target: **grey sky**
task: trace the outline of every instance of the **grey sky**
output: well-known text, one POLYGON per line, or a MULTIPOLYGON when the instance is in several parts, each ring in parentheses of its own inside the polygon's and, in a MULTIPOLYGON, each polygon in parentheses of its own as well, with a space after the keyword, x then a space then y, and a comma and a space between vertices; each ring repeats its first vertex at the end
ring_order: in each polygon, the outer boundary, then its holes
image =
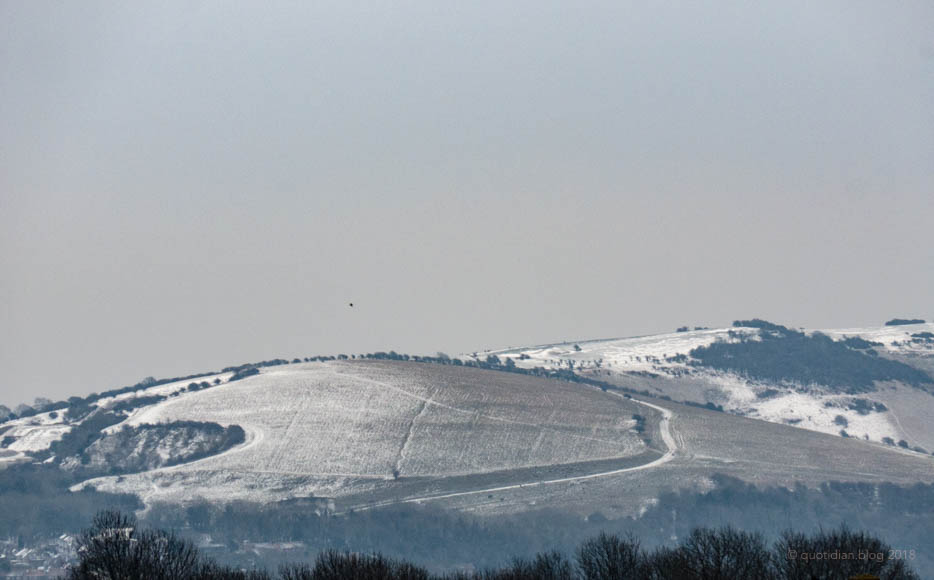
POLYGON ((715 325, 754 315, 811 328, 877 324, 892 316, 934 317, 934 2, 510 2, 154 3, 0 2, 0 404, 84 394, 133 383, 145 375, 172 376, 267 358, 386 350, 451 353, 550 341, 661 332, 683 324, 715 325))

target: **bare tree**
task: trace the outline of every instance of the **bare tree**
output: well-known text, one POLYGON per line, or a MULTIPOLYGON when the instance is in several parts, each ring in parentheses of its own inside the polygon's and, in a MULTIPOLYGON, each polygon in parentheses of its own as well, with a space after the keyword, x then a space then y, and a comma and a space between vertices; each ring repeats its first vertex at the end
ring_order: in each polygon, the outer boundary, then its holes
POLYGON ((645 552, 641 548, 639 541, 632 536, 622 539, 617 536, 601 533, 600 535, 584 542, 577 550, 577 559, 578 567, 584 579, 589 580, 607 580, 648 577, 648 566, 645 552))
POLYGON ((121 580, 165 580, 191 578, 200 565, 200 555, 192 543, 162 530, 139 530, 135 517, 116 511, 102 511, 95 516, 91 526, 80 534, 77 541, 79 563, 69 571, 68 578, 72 580, 98 579, 121 580))
POLYGON ((775 577, 771 554, 767 548, 761 535, 740 531, 730 526, 718 529, 697 528, 693 530, 680 547, 673 549, 662 549, 653 554, 654 577, 660 579, 683 580, 729 580, 738 578, 751 579, 770 579, 775 577))
POLYGON ((891 549, 886 543, 863 532, 854 532, 845 526, 829 531, 822 530, 811 536, 789 531, 784 532, 775 545, 775 560, 778 577, 789 580, 809 580, 813 578, 846 578, 862 574, 870 574, 886 580, 914 580, 919 577, 907 566, 906 559, 891 558, 891 549))
POLYGON ((424 568, 405 562, 400 562, 379 554, 362 554, 344 553, 333 550, 329 550, 319 554, 313 566, 301 565, 293 565, 280 568, 280 576, 285 580, 342 580, 348 578, 359 580, 428 580, 430 576, 424 568))
POLYGON ((477 580, 570 580, 575 577, 572 565, 562 554, 556 551, 537 554, 533 560, 515 559, 512 564, 498 570, 482 573, 477 580))

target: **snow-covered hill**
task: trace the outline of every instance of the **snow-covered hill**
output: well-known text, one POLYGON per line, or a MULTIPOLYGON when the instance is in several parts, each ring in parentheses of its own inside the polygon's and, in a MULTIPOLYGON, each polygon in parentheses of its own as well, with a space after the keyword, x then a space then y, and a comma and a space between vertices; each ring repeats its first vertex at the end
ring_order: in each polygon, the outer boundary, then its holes
MULTIPOLYGON (((566 369, 681 400, 718 405, 728 412, 831 434, 842 434, 878 442, 904 442, 910 446, 934 450, 934 429, 916 418, 922 408, 934 415, 934 384, 924 389, 892 381, 883 383, 870 392, 857 394, 794 381, 764 380, 744 374, 705 367, 691 357, 691 351, 720 342, 729 343, 758 339, 759 327, 736 326, 726 328, 689 330, 652 336, 560 343, 485 352, 479 355, 480 360, 492 355, 523 368, 566 369), (903 413, 912 416, 907 425, 900 417, 903 413)), ((808 335, 822 333, 837 341, 858 337, 869 343, 879 356, 906 363, 921 369, 930 369, 934 364, 934 323, 828 330, 800 329, 808 335)))
POLYGON ((246 433, 245 443, 217 455, 178 465, 91 479, 74 487, 138 494, 146 503, 185 502, 201 498, 216 502, 240 500, 265 502, 294 498, 318 498, 323 508, 336 513, 402 504, 430 502, 477 513, 500 514, 555 506, 584 515, 597 511, 618 516, 636 514, 666 489, 709 489, 713 473, 723 473, 765 484, 820 483, 826 481, 934 481, 934 458, 927 454, 780 425, 578 383, 461 366, 393 361, 360 360, 294 364, 264 369, 257 375, 194 392, 185 392, 142 408, 107 430, 118 430, 127 425, 166 424, 190 420, 239 425, 246 433))
MULTIPOLYGON (((0 468, 5 464, 27 461, 36 454, 42 454, 71 431, 84 420, 70 416, 68 408, 62 408, 6 421, 0 423, 0 468)), ((192 382, 190 378, 133 390, 115 395, 105 396, 96 399, 89 410, 105 411, 123 408, 121 412, 131 414, 138 408, 144 408, 155 401, 179 396, 187 392, 192 382)), ((203 385, 210 385, 228 380, 231 372, 200 376, 203 385)), ((104 428, 105 432, 112 429, 104 428)))
POLYGON ((596 461, 636 460, 653 454, 635 428, 638 406, 622 398, 609 398, 597 391, 554 381, 534 381, 522 376, 486 371, 459 374, 441 365, 376 363, 305 363, 267 370, 243 380, 166 400, 134 413, 124 424, 134 425, 193 420, 240 425, 247 434, 246 444, 225 453, 189 464, 132 475, 99 478, 89 482, 100 489, 133 490, 150 500, 188 498, 194 489, 212 499, 279 499, 297 495, 333 498, 369 490, 397 480, 467 476, 512 470, 596 461))
POLYGON ((26 461, 56 464, 81 481, 71 488, 136 493, 150 506, 157 502, 311 499, 335 513, 406 503, 435 502, 478 513, 504 513, 554 505, 585 515, 598 511, 616 516, 637 514, 664 489, 708 489, 716 472, 768 485, 817 484, 828 481, 934 482, 934 432, 927 419, 934 414, 934 384, 926 383, 934 358, 933 325, 803 332, 765 324, 691 330, 655 336, 556 344, 483 353, 474 365, 444 357, 418 363, 393 353, 356 360, 281 360, 160 384, 145 383, 70 403, 68 407, 0 423, 0 466, 26 461), (825 377, 827 384, 761 377, 787 375, 825 377), (734 346, 748 368, 749 372, 728 371, 734 346), (575 373, 518 372, 539 367, 575 373))

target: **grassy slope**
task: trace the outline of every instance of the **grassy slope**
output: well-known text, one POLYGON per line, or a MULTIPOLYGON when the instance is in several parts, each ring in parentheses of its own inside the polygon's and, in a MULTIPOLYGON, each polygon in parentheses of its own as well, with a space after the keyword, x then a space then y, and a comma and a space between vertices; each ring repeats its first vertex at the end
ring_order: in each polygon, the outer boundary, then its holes
MULTIPOLYGON (((629 461, 649 451, 639 435, 631 431, 633 414, 642 408, 631 402, 576 385, 518 375, 458 367, 382 361, 297 364, 265 371, 260 375, 160 403, 132 417, 134 423, 174 420, 197 420, 239 424, 249 435, 245 446, 222 455, 148 475, 125 477, 118 487, 148 494, 185 496, 218 494, 225 498, 270 499, 297 494, 336 496, 367 491, 395 483, 394 478, 456 477, 592 461, 629 461)), ((94 482, 106 490, 117 484, 110 479, 94 482)))
POLYGON ((673 412, 671 427, 677 449, 672 461, 656 467, 594 478, 585 476, 631 467, 657 459, 666 449, 658 429, 660 415, 619 396, 586 386, 498 372, 447 366, 381 361, 296 365, 158 405, 133 420, 197 418, 242 424, 254 437, 243 450, 138 477, 127 477, 117 486, 113 480, 96 481, 102 489, 134 490, 151 497, 180 499, 196 496, 269 500, 296 495, 336 496, 338 510, 381 502, 418 499, 479 513, 509 513, 555 506, 585 515, 599 510, 611 516, 636 513, 664 489, 705 489, 713 473, 726 473, 754 483, 788 485, 800 482, 814 485, 831 480, 855 481, 934 482, 934 457, 654 399, 644 399, 673 412), (633 445, 629 419, 635 411, 647 417, 649 447, 633 445), (281 416, 275 426, 259 434, 249 418, 281 416), (510 486, 520 483, 529 485, 486 493, 435 498, 450 493, 510 486), (343 475, 358 466, 376 466, 371 474, 343 475), (541 485, 537 482, 577 476, 577 480, 541 485), (390 471, 394 465, 402 465, 401 478, 394 480, 390 471), (386 421, 386 411, 401 408, 396 418, 386 421), (321 424, 329 428, 313 438, 309 435, 321 424), (410 394, 431 395, 428 404, 410 394), (328 460, 316 464, 308 457, 323 457, 328 460), (615 432, 619 438, 616 447, 609 445, 615 432), (293 401, 303 401, 297 412, 293 401))

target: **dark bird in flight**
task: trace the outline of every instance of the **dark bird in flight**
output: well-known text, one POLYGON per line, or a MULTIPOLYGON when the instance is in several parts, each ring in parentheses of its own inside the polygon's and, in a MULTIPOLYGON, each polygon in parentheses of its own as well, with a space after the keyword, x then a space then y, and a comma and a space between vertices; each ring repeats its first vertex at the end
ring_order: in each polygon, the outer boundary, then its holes
POLYGON ((352 302, 348 304, 350 305, 349 306, 352 308, 354 305, 352 302))

